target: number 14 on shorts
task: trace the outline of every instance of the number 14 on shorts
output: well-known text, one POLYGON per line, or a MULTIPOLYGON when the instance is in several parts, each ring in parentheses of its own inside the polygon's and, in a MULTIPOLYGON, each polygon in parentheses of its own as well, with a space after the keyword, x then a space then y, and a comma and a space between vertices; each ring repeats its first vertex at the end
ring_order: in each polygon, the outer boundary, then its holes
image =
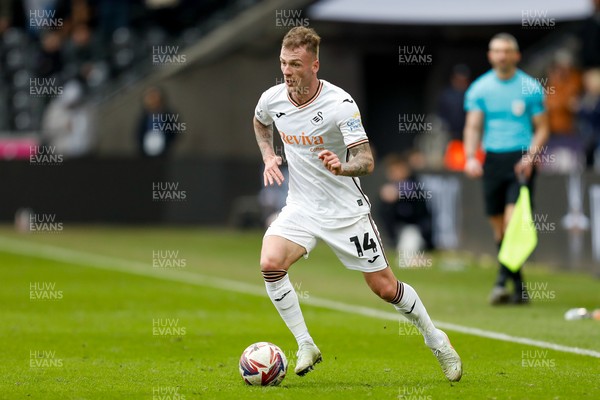
POLYGON ((370 237, 368 232, 364 234, 362 243, 362 247, 358 237, 358 236, 349 237, 349 241, 354 243, 356 248, 357 254, 359 257, 363 257, 363 250, 373 249, 373 252, 376 253, 377 251, 377 247, 375 241, 370 237))

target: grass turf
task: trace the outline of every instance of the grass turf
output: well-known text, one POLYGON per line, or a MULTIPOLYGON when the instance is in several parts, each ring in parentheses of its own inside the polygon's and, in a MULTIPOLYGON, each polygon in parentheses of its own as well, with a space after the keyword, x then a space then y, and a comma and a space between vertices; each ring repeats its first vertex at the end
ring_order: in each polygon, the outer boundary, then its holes
MULTIPOLYGON (((598 359, 450 332, 453 343, 463 358, 465 373, 461 382, 451 385, 444 378, 433 356, 416 334, 401 322, 381 320, 304 305, 303 310, 312 334, 323 352, 324 362, 303 379, 292 374, 295 342, 266 297, 88 267, 85 262, 70 263, 30 253, 16 254, 0 241, 0 305, 2 352, 0 398, 81 399, 309 398, 322 399, 372 398, 437 399, 539 399, 597 397, 600 393, 598 359), (249 343, 266 340, 280 345, 290 360, 290 372, 279 388, 246 387, 237 373, 238 356, 249 343), (53 283, 63 295, 59 300, 30 300, 30 283, 53 283), (179 332, 172 335, 153 335, 153 321, 175 321, 179 332), (54 366, 35 367, 46 360, 54 366)), ((600 351, 598 336, 600 324, 595 321, 566 322, 561 317, 566 309, 574 306, 598 307, 598 282, 585 275, 557 273, 538 268, 527 269, 528 281, 540 283, 538 292, 555 295, 526 307, 489 308, 484 302, 495 271, 481 263, 467 261, 461 269, 442 269, 446 256, 439 256, 429 269, 395 271, 399 277, 416 287, 434 319, 600 351)), ((185 263, 184 271, 263 285, 256 266, 261 237, 260 232, 242 233, 217 230, 84 227, 69 227, 60 233, 18 236, 8 228, 0 228, 0 236, 34 244, 39 243, 139 262, 151 271, 154 251, 174 250, 185 263)), ((389 307, 370 293, 359 274, 344 270, 326 246, 320 245, 307 261, 301 261, 290 273, 301 298, 320 297, 391 311, 389 307)))

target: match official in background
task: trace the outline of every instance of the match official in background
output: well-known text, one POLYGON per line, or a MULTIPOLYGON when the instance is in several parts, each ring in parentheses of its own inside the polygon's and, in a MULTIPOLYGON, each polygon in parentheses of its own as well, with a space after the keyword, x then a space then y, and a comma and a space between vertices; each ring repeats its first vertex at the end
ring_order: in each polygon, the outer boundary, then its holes
MULTIPOLYGON (((536 80, 516 67, 521 58, 517 41, 511 34, 501 33, 494 36, 489 43, 488 59, 493 68, 475 80, 466 92, 464 106, 467 113, 464 134, 464 142, 466 157, 465 172, 468 177, 475 178, 483 176, 483 187, 486 213, 492 226, 495 241, 499 250, 520 189, 519 176, 525 179, 531 192, 535 175, 534 164, 537 154, 548 139, 549 132, 544 103, 544 89, 536 80), (481 140, 487 155, 483 167, 475 156, 481 140)), ((489 299, 492 305, 508 303, 523 304, 529 302, 520 269, 514 273, 500 263, 498 277, 489 299), (514 293, 512 297, 505 286, 510 278, 514 284, 514 293)))

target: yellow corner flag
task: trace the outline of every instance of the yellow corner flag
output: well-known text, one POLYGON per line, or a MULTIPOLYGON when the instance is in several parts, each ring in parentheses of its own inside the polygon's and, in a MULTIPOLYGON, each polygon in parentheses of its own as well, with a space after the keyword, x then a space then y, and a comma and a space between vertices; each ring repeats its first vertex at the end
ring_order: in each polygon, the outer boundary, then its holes
POLYGON ((520 188, 520 192, 511 217, 506 230, 498 256, 498 260, 510 270, 514 272, 518 271, 523 264, 534 250, 537 244, 537 233, 532 215, 529 188, 523 184, 520 188))

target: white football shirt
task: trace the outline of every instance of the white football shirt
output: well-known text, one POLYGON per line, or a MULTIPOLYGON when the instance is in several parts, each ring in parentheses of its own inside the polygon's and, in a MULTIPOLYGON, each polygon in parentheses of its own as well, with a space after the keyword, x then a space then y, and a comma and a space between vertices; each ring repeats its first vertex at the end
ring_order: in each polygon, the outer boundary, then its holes
POLYGON ((289 172, 289 189, 286 204, 299 207, 309 214, 317 217, 338 218, 353 217, 370 213, 370 203, 361 188, 359 179, 354 177, 336 176, 325 168, 318 156, 322 150, 330 150, 344 162, 349 159, 349 148, 369 142, 361 121, 359 109, 350 95, 340 88, 324 80, 320 80, 317 92, 313 97, 302 105, 298 105, 289 95, 284 83, 272 87, 264 92, 260 98, 255 111, 255 118, 264 125, 275 124, 282 140, 289 172))

